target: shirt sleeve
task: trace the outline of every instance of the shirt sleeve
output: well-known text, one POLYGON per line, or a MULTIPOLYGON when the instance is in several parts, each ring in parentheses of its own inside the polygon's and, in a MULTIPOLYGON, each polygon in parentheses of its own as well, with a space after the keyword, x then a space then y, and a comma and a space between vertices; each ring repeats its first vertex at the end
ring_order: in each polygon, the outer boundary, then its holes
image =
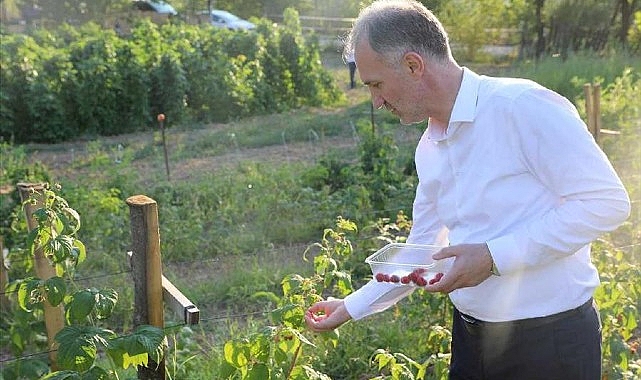
MULTIPOLYGON (((372 280, 348 296, 344 300, 345 306, 352 319, 357 320, 385 310, 409 295, 414 291, 414 287, 408 286, 398 286, 393 284, 372 280)), ((407 243, 420 244, 447 245, 447 231, 439 222, 434 211, 433 201, 419 183, 416 193, 413 209, 413 223, 407 243)))
POLYGON ((530 266, 540 265, 566 255, 571 255, 604 233, 614 230, 630 215, 630 203, 628 195, 621 181, 605 155, 595 142, 573 105, 566 99, 550 90, 538 87, 529 90, 515 98, 509 111, 513 132, 517 135, 516 140, 520 145, 521 158, 530 171, 558 200, 555 206, 536 219, 507 234, 488 241, 488 246, 501 275, 522 270, 530 266))

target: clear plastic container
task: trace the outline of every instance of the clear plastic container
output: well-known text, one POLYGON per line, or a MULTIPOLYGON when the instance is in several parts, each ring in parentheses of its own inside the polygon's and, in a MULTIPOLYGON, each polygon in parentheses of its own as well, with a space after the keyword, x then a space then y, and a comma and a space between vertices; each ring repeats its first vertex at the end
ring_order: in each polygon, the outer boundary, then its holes
POLYGON ((377 281, 394 283, 399 285, 418 286, 424 286, 431 280, 440 276, 448 270, 451 265, 452 259, 436 260, 432 260, 432 255, 441 250, 443 246, 398 243, 391 243, 382 248, 368 257, 365 262, 370 265, 374 277, 377 281))

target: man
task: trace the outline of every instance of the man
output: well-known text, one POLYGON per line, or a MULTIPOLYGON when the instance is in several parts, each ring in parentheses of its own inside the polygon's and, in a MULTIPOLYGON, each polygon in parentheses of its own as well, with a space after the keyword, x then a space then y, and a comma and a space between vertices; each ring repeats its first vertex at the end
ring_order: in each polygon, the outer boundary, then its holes
MULTIPOLYGON (((376 1, 360 13, 349 36, 348 46, 354 50, 361 80, 369 87, 374 107, 391 110, 404 125, 428 120, 428 125, 416 149, 415 159, 419 181, 413 207, 413 224, 407 243, 447 245, 433 259, 453 258, 451 269, 436 283, 425 286, 425 291, 448 293, 455 308, 452 329, 450 379, 515 379, 576 380, 601 378, 600 320, 591 296, 599 283, 598 273, 590 260, 590 242, 605 232, 616 229, 630 214, 630 202, 624 187, 602 151, 598 148, 572 104, 561 96, 529 80, 481 76, 458 65, 452 57, 446 32, 435 16, 417 1, 376 1)), ((412 288, 372 281, 345 298, 322 301, 309 308, 304 319, 312 331, 329 331, 352 319, 357 320, 386 309, 409 294, 412 288)))

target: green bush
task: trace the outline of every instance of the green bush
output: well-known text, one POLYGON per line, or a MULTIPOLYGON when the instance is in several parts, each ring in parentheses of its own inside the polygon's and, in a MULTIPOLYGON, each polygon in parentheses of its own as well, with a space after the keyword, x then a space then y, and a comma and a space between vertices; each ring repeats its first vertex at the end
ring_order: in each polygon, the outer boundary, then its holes
POLYGON ((0 137, 17 142, 58 142, 82 136, 104 136, 136 131, 154 124, 157 114, 164 113, 168 124, 175 125, 187 120, 198 122, 224 122, 248 116, 282 111, 303 106, 326 106, 340 101, 343 96, 321 64, 317 42, 304 39, 296 11, 288 10, 287 23, 279 27, 262 20, 256 32, 234 31, 178 23, 159 26, 147 20, 138 21, 127 38, 118 37, 112 30, 103 30, 95 24, 87 24, 78 29, 66 25, 56 30, 38 33, 31 37, 16 35, 3 36, 3 43, 0 49, 0 76, 2 80, 0 116, 0 137))

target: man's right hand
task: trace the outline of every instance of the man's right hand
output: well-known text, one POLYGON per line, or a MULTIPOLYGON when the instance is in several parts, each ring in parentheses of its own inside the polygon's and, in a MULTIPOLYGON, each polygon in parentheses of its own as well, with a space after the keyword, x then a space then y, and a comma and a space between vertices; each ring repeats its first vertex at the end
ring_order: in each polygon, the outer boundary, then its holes
POLYGON ((306 312, 304 318, 309 329, 316 332, 324 332, 333 330, 351 319, 342 299, 330 299, 318 302, 311 306, 306 312))

